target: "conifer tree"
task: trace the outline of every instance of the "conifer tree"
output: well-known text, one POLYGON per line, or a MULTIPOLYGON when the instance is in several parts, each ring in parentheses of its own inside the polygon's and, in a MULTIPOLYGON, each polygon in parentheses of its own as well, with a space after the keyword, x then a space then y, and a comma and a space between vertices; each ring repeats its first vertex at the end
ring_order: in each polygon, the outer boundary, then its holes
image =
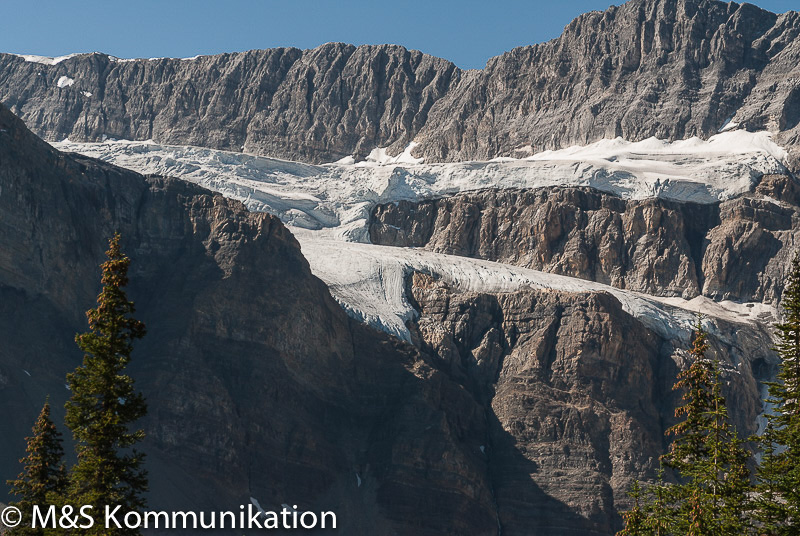
POLYGON ((706 359, 705 354, 708 349, 707 335, 698 319, 692 347, 690 351, 691 361, 690 366, 679 374, 674 390, 684 390, 683 398, 684 404, 676 409, 675 416, 684 419, 668 429, 666 433, 674 436, 668 453, 661 457, 663 464, 677 473, 682 482, 669 488, 668 502, 673 507, 668 525, 670 533, 683 534, 691 534, 703 529, 706 523, 704 518, 708 513, 703 510, 698 489, 704 477, 703 473, 709 458, 708 434, 712 427, 712 369, 710 361, 706 359))
POLYGON ((648 488, 648 492, 652 496, 652 500, 648 501, 645 508, 647 516, 647 530, 644 534, 655 536, 666 536, 670 533, 670 529, 674 522, 675 515, 669 499, 672 485, 664 482, 664 469, 662 465, 659 469, 657 482, 648 488))
POLYGON ((639 481, 635 479, 628 494, 634 501, 631 510, 621 513, 625 524, 623 530, 617 533, 617 536, 644 536, 650 533, 647 528, 647 517, 642 506, 643 498, 644 500, 642 489, 639 481))
POLYGON ((675 389, 685 389, 683 399, 685 404, 676 410, 676 416, 685 418, 666 432, 675 436, 668 453, 662 458, 665 465, 675 470, 681 482, 669 488, 669 499, 676 513, 670 521, 671 533, 704 535, 744 534, 750 524, 747 515, 750 478, 747 463, 749 456, 729 422, 726 402, 723 396, 719 363, 705 358, 708 346, 706 333, 698 320, 695 337, 691 353, 693 360, 689 368, 680 374, 675 389))
POLYGON ((632 509, 621 514, 625 523, 623 531, 617 532, 617 536, 666 536, 671 534, 670 528, 674 525, 674 514, 668 499, 672 485, 664 482, 664 472, 663 467, 659 469, 657 481, 645 487, 638 481, 634 482, 628 495, 634 499, 634 504, 632 509))
POLYGON ((730 425, 726 402, 722 392, 722 385, 719 361, 713 361, 712 408, 711 412, 712 428, 708 440, 710 458, 705 467, 704 483, 710 499, 709 512, 714 527, 722 534, 745 534, 750 527, 749 510, 749 494, 752 490, 749 471, 747 464, 751 455, 749 451, 742 447, 742 443, 735 429, 730 425))
POLYGON ((781 359, 776 382, 768 384, 769 396, 768 402, 773 411, 767 413, 768 424, 761 438, 762 458, 759 474, 759 485, 758 518, 762 524, 761 531, 766 534, 783 535, 800 535, 800 252, 794 258, 782 301, 784 320, 776 325, 778 341, 776 349, 781 359))
POLYGON ((33 435, 27 438, 27 456, 19 461, 23 466, 23 471, 16 480, 6 482, 11 488, 11 494, 18 496, 19 500, 12 504, 22 511, 22 520, 18 526, 7 531, 7 536, 36 536, 44 534, 43 528, 32 528, 32 520, 31 513, 33 505, 45 506, 57 502, 66 489, 67 475, 62 459, 64 454, 60 434, 50 417, 50 404, 46 401, 33 428, 33 435))
POLYGON ((84 353, 83 364, 67 377, 72 396, 66 405, 66 423, 74 435, 78 460, 70 475, 69 499, 72 504, 93 505, 96 523, 93 528, 81 532, 85 534, 136 534, 136 531, 112 529, 106 531, 102 517, 105 506, 122 506, 122 512, 141 510, 144 506, 143 494, 147 489, 147 475, 142 466, 144 456, 133 447, 145 436, 142 430, 130 430, 131 425, 146 414, 146 405, 143 396, 135 391, 133 379, 124 373, 130 359, 134 340, 145 336, 144 324, 133 318, 134 306, 122 289, 129 283, 127 274, 130 261, 120 250, 120 235, 116 234, 109 242, 108 259, 102 266, 102 291, 97 300, 98 307, 87 312, 90 331, 76 337, 77 344, 84 353))

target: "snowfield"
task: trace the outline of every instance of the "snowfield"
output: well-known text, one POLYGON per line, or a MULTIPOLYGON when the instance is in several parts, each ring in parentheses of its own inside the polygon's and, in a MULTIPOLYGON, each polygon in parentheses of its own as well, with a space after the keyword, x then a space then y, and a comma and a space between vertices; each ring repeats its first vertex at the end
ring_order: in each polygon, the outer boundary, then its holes
POLYGON ((657 298, 588 281, 503 264, 412 249, 370 245, 366 227, 374 204, 408 200, 412 201, 487 188, 532 188, 550 186, 588 186, 632 200, 656 196, 682 201, 710 203, 748 192, 763 174, 784 172, 785 153, 766 132, 753 133, 731 129, 705 141, 695 138, 671 143, 653 138, 635 143, 619 139, 603 140, 592 145, 538 153, 521 159, 499 158, 492 161, 426 164, 412 155, 414 143, 397 156, 388 156, 384 148, 376 148, 362 163, 349 156, 333 164, 313 165, 246 154, 194 147, 114 140, 101 143, 77 143, 67 140, 52 144, 60 150, 80 153, 147 174, 173 175, 243 201, 251 210, 269 212, 279 217, 296 235, 313 272, 328 284, 334 297, 351 316, 408 341, 410 337, 406 324, 416 314, 405 297, 405 277, 415 270, 435 275, 457 290, 480 292, 508 292, 526 288, 540 288, 574 292, 606 292, 616 296, 625 310, 665 338, 687 340, 697 312, 733 322, 768 322, 776 316, 771 306, 758 304, 717 303, 702 297, 689 301, 678 298, 657 298))
POLYGON ((244 202, 251 210, 271 212, 289 226, 315 230, 329 229, 346 240, 367 242, 365 227, 374 204, 405 200, 411 201, 488 188, 533 188, 551 186, 586 186, 632 199, 641 199, 655 196, 682 201, 713 203, 751 190, 755 182, 764 174, 786 172, 782 162, 787 154, 764 132, 729 131, 719 134, 706 141, 696 138, 674 142, 650 139, 634 143, 620 139, 604 140, 588 146, 538 153, 522 159, 500 158, 491 161, 425 164, 411 155, 414 143, 399 155, 390 158, 382 148, 375 149, 362 163, 347 157, 334 164, 312 165, 246 154, 194 147, 161 145, 153 142, 111 141, 104 143, 76 143, 66 140, 53 145, 61 150, 77 152, 145 173, 180 177, 244 202))
POLYGON ((315 275, 327 283, 338 302, 355 318, 407 341, 411 338, 405 322, 414 319, 416 312, 405 297, 405 278, 414 271, 435 275, 454 290, 465 292, 502 293, 526 289, 549 289, 574 293, 605 292, 617 297, 623 309, 665 339, 688 340, 692 327, 697 322, 697 313, 732 322, 746 322, 772 320, 773 309, 761 304, 740 304, 732 302, 717 302, 701 297, 690 300, 654 297, 585 280, 489 261, 437 253, 415 248, 398 248, 320 238, 313 232, 302 231, 295 233, 315 275))

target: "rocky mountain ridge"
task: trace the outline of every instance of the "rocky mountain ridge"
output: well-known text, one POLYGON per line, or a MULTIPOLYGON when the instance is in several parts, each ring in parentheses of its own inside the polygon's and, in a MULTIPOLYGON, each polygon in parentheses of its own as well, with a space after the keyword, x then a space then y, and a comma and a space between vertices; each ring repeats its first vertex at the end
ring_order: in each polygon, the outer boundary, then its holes
MULTIPOLYGON (((512 293, 460 293, 441 284, 433 273, 410 276, 408 294, 420 316, 411 324, 416 349, 348 319, 321 281, 312 276, 295 239, 274 216, 248 212, 241 204, 175 179, 142 176, 83 156, 60 153, 31 134, 18 119, 0 106, 0 337, 0 403, 15 418, 7 420, 0 441, 0 470, 13 475, 28 429, 46 393, 58 408, 64 400, 63 377, 81 359, 71 340, 75 332, 85 329, 82 311, 94 305, 104 237, 119 229, 133 261, 129 292, 150 332, 137 348, 132 372, 152 408, 144 424, 152 479, 151 506, 165 509, 218 508, 221 501, 235 505, 254 497, 264 506, 296 501, 305 509, 334 509, 342 522, 340 534, 529 534, 531 529, 554 535, 613 534, 620 526, 619 510, 627 505, 626 489, 632 478, 651 478, 673 408, 667 394, 681 360, 681 339, 665 340, 623 310, 618 300, 609 294, 522 290, 512 293)), ((751 325, 714 320, 712 342, 725 367, 732 414, 743 431, 752 432, 761 407, 758 384, 775 366, 767 332, 751 325)), ((773 193, 788 189, 776 182, 773 193)))
POLYGON ((714 0, 632 0, 621 6, 582 15, 569 24, 557 40, 516 49, 490 60, 484 70, 462 71, 450 62, 396 46, 359 46, 331 43, 312 50, 275 49, 187 59, 121 60, 97 53, 74 56, 51 64, 28 61, 16 55, 0 54, 0 99, 38 134, 48 140, 152 139, 165 143, 190 144, 312 162, 330 162, 349 155, 362 159, 375 147, 388 147, 391 155, 401 152, 413 139, 420 143, 412 153, 432 161, 487 159, 501 155, 524 156, 533 152, 617 137, 639 140, 652 136, 671 139, 712 136, 723 128, 769 129, 790 152, 789 165, 797 170, 797 147, 800 141, 800 13, 776 15, 747 4, 725 3, 714 0))
MULTIPOLYGON (((64 402, 63 377, 80 359, 71 337, 86 327, 83 312, 93 305, 104 238, 119 229, 134 263, 130 293, 151 331, 135 355, 133 372, 151 403, 146 425, 153 482, 151 504, 163 508, 212 508, 257 499, 265 508, 296 501, 305 509, 334 509, 342 521, 341 534, 614 534, 631 479, 653 477, 675 401, 670 388, 684 361, 687 332, 670 338, 630 313, 611 292, 521 288, 506 292, 467 292, 448 285, 432 270, 408 273, 405 296, 417 315, 408 321, 409 345, 351 320, 311 271, 297 241, 277 217, 248 212, 242 204, 174 179, 138 174, 85 157, 52 150, 0 104, 0 353, 0 404, 11 414, 0 435, 0 471, 13 477, 31 423, 47 392, 57 408, 64 402)), ((631 139, 709 137, 722 128, 768 129, 790 152, 786 164, 796 166, 800 113, 800 20, 797 13, 774 15, 750 5, 703 0, 633 0, 619 7, 580 16, 557 39, 494 57, 482 71, 463 71, 447 61, 392 45, 356 47, 335 42, 313 50, 277 49, 187 59, 121 60, 98 53, 50 61, 0 54, 0 98, 38 134, 50 140, 151 139, 316 162, 364 156, 379 145, 395 155, 417 140, 413 155, 432 161, 486 159, 620 136, 631 139)), ((652 199, 629 200, 588 188, 487 189, 433 199, 380 204, 370 213, 369 236, 374 245, 415 247, 553 272, 671 299, 694 297, 777 304, 789 256, 800 242, 800 186, 790 175, 764 175, 751 193, 705 205, 652 199)), ((754 432, 761 406, 760 383, 775 373, 769 329, 759 322, 711 317, 712 350, 721 360, 733 418, 742 434, 754 432)))
POLYGON ((157 509, 188 510, 235 508, 255 497, 264 508, 280 509, 282 503, 300 504, 303 509, 337 511, 341 534, 362 534, 374 529, 387 534, 419 534, 421 523, 428 534, 494 533, 497 518, 482 457, 476 446, 483 441, 481 406, 436 367, 432 358, 347 318, 321 281, 313 277, 294 237, 273 215, 248 212, 242 204, 178 180, 143 176, 84 157, 60 153, 31 134, 21 122, 0 106, 0 337, 0 402, 5 414, 0 438, 0 469, 3 481, 17 474, 26 436, 47 394, 59 419, 66 396, 63 377, 81 361, 73 334, 86 329, 84 311, 95 304, 106 237, 118 230, 132 262, 128 292, 149 332, 136 347, 130 371, 147 398, 150 411, 143 423, 151 478, 150 507, 157 509))
POLYGON ((797 203, 800 183, 788 175, 772 175, 763 177, 753 193, 715 204, 682 203, 660 199, 628 200, 587 188, 544 188, 533 190, 484 190, 418 202, 403 201, 377 205, 372 214, 369 232, 371 243, 403 247, 424 247, 432 251, 497 261, 593 281, 658 296, 692 299, 700 295, 715 299, 778 304, 794 244, 799 242, 800 208, 797 203))

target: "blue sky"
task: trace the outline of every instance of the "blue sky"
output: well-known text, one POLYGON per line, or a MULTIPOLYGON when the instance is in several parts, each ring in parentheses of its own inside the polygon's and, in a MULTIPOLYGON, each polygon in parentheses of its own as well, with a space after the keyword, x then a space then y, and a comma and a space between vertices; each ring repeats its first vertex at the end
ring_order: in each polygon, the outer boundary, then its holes
MULTIPOLYGON (((607 0, 510 0, 506 1, 444 0, 406 0, 396 1, 354 0, 135 0, 127 1, 111 0, 55 1, 3 0, 3 27, 0 33, 0 51, 56 56, 74 52, 100 51, 121 57, 180 57, 281 46, 312 48, 325 42, 339 41, 357 44, 394 43, 449 59, 462 68, 481 68, 489 58, 517 46, 546 41, 559 35, 566 24, 581 12, 605 9, 614 2, 607 0)), ((798 0, 757 0, 756 4, 771 11, 782 12, 798 8, 798 0)))

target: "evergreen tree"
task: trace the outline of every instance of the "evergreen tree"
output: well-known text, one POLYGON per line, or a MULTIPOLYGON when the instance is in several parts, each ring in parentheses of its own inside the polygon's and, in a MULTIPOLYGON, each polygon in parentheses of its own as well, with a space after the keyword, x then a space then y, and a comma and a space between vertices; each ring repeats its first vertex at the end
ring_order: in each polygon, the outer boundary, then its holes
POLYGON ((785 321, 776 324, 778 341, 776 349, 781 358, 777 381, 767 385, 770 397, 768 401, 774 411, 767 413, 768 426, 760 439, 763 453, 759 474, 759 485, 758 518, 763 525, 761 529, 763 533, 779 535, 800 534, 800 254, 796 254, 782 300, 785 321))
POLYGON ((711 413, 712 404, 713 374, 711 363, 705 356, 708 349, 707 335, 698 319, 692 347, 690 351, 691 363, 687 369, 679 373, 674 390, 685 390, 682 399, 685 403, 676 409, 675 416, 684 419, 668 429, 666 433, 674 436, 668 453, 662 456, 662 463, 667 467, 674 470, 682 480, 681 484, 670 486, 667 492, 667 502, 671 507, 667 525, 670 534, 692 534, 705 529, 705 518, 709 512, 703 510, 698 489, 704 479, 704 473, 709 457, 708 435, 712 427, 713 420, 711 413))
POLYGON ((668 496, 674 512, 669 527, 671 532, 679 534, 714 535, 745 534, 749 524, 747 516, 750 479, 747 463, 749 456, 729 422, 726 404, 722 391, 719 363, 705 358, 708 346, 706 333, 698 321, 691 355, 693 359, 689 368, 681 373, 675 388, 684 390, 684 405, 676 409, 676 416, 685 418, 666 432, 675 436, 668 453, 662 459, 665 465, 675 470, 680 480, 679 484, 670 487, 668 496))
POLYGON ((710 499, 709 512, 714 527, 718 529, 718 534, 745 534, 750 527, 749 512, 750 508, 749 494, 752 490, 749 471, 747 464, 751 455, 749 451, 742 447, 742 443, 735 429, 730 425, 726 402, 722 394, 722 386, 719 361, 714 361, 713 366, 712 405, 712 427, 708 440, 710 459, 705 468, 704 483, 710 499))
POLYGON ((64 452, 61 442, 61 434, 50 418, 50 404, 46 401, 33 428, 33 435, 27 438, 27 456, 19 461, 23 466, 23 471, 16 480, 6 482, 11 488, 11 494, 18 496, 19 500, 12 504, 22 511, 22 522, 15 528, 8 530, 7 536, 32 536, 45 534, 42 528, 33 529, 31 513, 33 505, 45 506, 59 501, 59 497, 64 493, 67 483, 67 474, 62 461, 64 452))
POLYGON ((146 414, 146 406, 143 396, 134 390, 133 379, 123 373, 130 360, 134 340, 145 336, 145 326, 133 318, 134 306, 127 298, 123 289, 128 283, 127 273, 130 261, 120 250, 120 235, 116 234, 109 242, 108 259, 102 266, 102 291, 97 300, 98 307, 87 312, 90 331, 76 336, 76 342, 84 353, 83 364, 67 377, 72 396, 66 405, 66 423, 75 436, 78 461, 70 476, 69 500, 73 504, 94 506, 95 527, 81 532, 85 534, 136 534, 136 531, 103 528, 103 511, 106 506, 122 506, 122 512, 140 510, 145 506, 143 495, 147 488, 147 475, 142 466, 144 456, 133 447, 145 436, 142 430, 130 431, 130 425, 146 414))
POLYGON ((648 492, 652 496, 652 500, 647 502, 645 509, 647 516, 647 530, 644 534, 655 536, 666 536, 670 534, 670 530, 674 522, 675 513, 669 500, 672 485, 664 482, 664 470, 662 465, 659 469, 657 482, 648 488, 648 492))
POLYGON ((642 507, 643 497, 642 489, 639 481, 635 479, 628 494, 634 501, 632 509, 622 514, 625 525, 623 530, 617 533, 617 536, 643 536, 651 534, 647 528, 647 516, 642 507))
POLYGON ((625 523, 623 531, 617 532, 617 536, 666 536, 672 533, 671 529, 675 524, 675 513, 670 500, 672 485, 664 482, 664 472, 663 467, 659 469, 657 481, 643 488, 639 481, 634 482, 628 494, 634 499, 634 504, 632 509, 621 514, 625 523))

